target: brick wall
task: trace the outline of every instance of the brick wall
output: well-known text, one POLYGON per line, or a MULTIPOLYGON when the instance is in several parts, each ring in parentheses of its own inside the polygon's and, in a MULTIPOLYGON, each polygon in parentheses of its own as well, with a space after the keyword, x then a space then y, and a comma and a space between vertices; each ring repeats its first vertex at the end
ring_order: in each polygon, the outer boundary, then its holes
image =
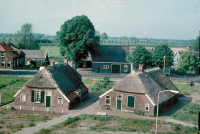
POLYGON ((110 108, 113 109, 117 109, 117 103, 116 105, 117 101, 117 94, 122 94, 122 111, 138 111, 145 112, 147 114, 154 114, 154 107, 149 100, 145 95, 146 94, 138 94, 122 92, 113 90, 102 97, 100 99, 99 104, 100 108, 105 108, 105 101, 106 101, 105 97, 107 96, 111 96, 111 103, 110 108), (127 96, 134 96, 135 98, 135 107, 133 108, 127 107, 127 96), (145 104, 149 104, 149 111, 145 111, 145 104))
POLYGON ((26 106, 27 106, 27 110, 31 109, 29 107, 45 108, 46 102, 46 91, 52 91, 51 102, 51 108, 54 109, 68 110, 69 106, 69 104, 65 98, 60 94, 58 90, 54 89, 42 89, 32 88, 24 87, 24 88, 15 98, 15 104, 18 105, 22 105, 26 110, 26 106), (44 91, 44 103, 39 103, 31 102, 31 90, 37 90, 44 91), (20 96, 23 95, 21 94, 26 95, 26 101, 24 102, 20 101, 20 96), (63 104, 57 104, 57 98, 63 98, 63 104))

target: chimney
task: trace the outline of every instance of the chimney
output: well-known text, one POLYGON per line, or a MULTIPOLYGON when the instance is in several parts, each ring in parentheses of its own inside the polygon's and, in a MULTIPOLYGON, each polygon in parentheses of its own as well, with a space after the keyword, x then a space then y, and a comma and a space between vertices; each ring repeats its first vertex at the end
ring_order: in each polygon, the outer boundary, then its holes
POLYGON ((50 61, 50 66, 54 67, 55 63, 55 61, 50 61))
POLYGON ((143 72, 144 71, 144 67, 143 64, 139 64, 139 69, 137 69, 143 72))
POLYGON ((68 66, 68 59, 64 59, 64 64, 67 64, 68 66))

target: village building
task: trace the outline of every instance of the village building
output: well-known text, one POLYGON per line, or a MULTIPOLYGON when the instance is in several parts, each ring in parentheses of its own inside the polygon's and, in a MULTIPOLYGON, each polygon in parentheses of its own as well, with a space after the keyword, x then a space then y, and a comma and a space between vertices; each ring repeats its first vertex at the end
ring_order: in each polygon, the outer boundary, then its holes
POLYGON ((66 64, 59 64, 61 65, 53 66, 48 66, 41 70, 26 83, 23 86, 14 96, 15 98, 15 105, 19 107, 22 105, 23 109, 32 110, 34 106, 35 111, 36 110, 45 110, 46 108, 53 111, 63 110, 64 111, 71 109, 75 106, 80 102, 86 99, 88 95, 88 88, 86 87, 82 81, 82 76, 71 67, 70 65, 66 64))
POLYGON ((25 53, 16 47, 13 43, 9 42, 10 43, 1 42, 0 45, 0 68, 7 69, 16 69, 21 67, 24 66, 25 62, 25 53))
POLYGON ((130 46, 122 46, 106 45, 102 45, 99 52, 94 56, 92 58, 92 72, 95 73, 127 73, 127 74, 131 72, 131 64, 126 61, 126 56, 130 54, 130 46))
MULTIPOLYGON (((112 109, 124 111, 132 111, 143 112, 147 114, 155 115, 157 106, 158 94, 161 91, 168 90, 172 90, 179 91, 176 87, 172 82, 162 71, 159 67, 156 67, 145 69, 144 70, 142 66, 139 66, 139 70, 133 71, 125 77, 119 82, 111 89, 99 97, 100 99, 99 104, 100 108, 105 109, 112 109)), ((170 92, 162 92, 164 93, 160 93, 159 107, 159 111, 170 107, 178 102, 178 94, 177 94, 170 92)))
POLYGON ((32 60, 39 61, 44 61, 49 63, 48 53, 47 50, 24 50, 22 51, 26 54, 25 59, 25 64, 30 64, 31 59, 32 60))

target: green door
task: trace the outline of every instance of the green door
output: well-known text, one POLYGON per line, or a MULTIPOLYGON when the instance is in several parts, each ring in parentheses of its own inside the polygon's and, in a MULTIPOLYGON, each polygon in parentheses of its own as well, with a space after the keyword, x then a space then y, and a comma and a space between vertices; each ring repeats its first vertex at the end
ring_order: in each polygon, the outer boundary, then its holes
POLYGON ((51 96, 46 96, 46 107, 50 107, 51 101, 51 96))
POLYGON ((121 100, 118 100, 117 98, 117 109, 120 110, 121 110, 121 100))
POLYGON ((97 67, 97 73, 100 73, 100 67, 97 67))
POLYGON ((120 73, 120 65, 112 65, 112 73, 120 73))

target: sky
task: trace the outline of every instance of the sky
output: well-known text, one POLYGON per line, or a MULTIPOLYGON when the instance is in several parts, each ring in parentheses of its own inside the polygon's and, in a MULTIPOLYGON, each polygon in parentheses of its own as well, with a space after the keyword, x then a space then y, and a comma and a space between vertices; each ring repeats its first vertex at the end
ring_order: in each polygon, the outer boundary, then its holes
POLYGON ((94 25, 95 29, 101 33, 105 32, 108 36, 115 37, 120 37, 125 36, 130 37, 145 38, 168 39, 179 39, 183 40, 194 39, 199 36, 200 24, 200 0, 0 0, 0 33, 14 33, 21 29, 21 26, 27 22, 33 24, 33 33, 42 33, 48 35, 56 35, 56 32, 60 30, 60 26, 66 21, 78 15, 86 15, 94 25))

